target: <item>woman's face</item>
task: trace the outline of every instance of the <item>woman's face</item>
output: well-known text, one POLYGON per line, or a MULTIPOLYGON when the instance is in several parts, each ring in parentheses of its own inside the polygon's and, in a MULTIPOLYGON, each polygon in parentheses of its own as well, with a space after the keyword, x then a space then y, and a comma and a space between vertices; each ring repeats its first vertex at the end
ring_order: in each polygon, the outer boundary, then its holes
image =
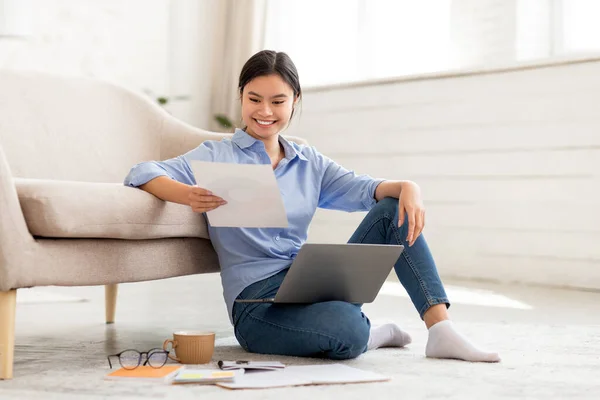
POLYGON ((286 127, 290 119, 295 101, 293 90, 278 74, 263 76, 255 78, 248 83, 243 89, 241 102, 242 106, 242 117, 243 121, 247 127, 246 132, 257 139, 267 139, 276 135, 286 127))

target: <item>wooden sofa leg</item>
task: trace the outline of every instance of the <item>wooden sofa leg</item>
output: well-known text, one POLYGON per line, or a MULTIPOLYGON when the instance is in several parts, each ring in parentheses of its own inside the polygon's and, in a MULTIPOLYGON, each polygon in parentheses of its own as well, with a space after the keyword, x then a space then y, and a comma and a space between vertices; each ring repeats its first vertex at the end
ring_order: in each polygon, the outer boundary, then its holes
POLYGON ((16 294, 17 290, 10 290, 5 292, 0 291, 0 380, 7 379, 12 379, 13 375, 14 351, 15 324, 16 304, 16 294))
POLYGON ((114 323, 115 317, 116 305, 118 289, 118 284, 109 284, 105 286, 105 311, 106 323, 110 324, 114 323))

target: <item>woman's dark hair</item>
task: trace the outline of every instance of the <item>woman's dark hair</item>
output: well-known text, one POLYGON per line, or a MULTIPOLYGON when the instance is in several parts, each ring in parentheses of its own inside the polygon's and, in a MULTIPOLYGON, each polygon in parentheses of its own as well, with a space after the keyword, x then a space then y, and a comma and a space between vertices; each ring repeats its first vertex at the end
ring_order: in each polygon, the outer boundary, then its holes
MULTIPOLYGON (((276 74, 280 76, 293 90, 295 98, 301 99, 302 94, 297 70, 291 58, 284 52, 278 52, 271 50, 262 50, 251 57, 245 64, 242 69, 240 74, 238 87, 240 96, 243 94, 244 87, 254 78, 276 74)), ((290 121, 294 114, 293 108, 290 121)))

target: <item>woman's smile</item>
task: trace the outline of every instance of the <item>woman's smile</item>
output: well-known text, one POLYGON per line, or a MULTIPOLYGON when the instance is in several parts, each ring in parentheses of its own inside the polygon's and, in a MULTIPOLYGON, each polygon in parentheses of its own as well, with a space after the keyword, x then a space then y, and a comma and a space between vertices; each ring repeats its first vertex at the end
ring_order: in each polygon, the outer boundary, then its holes
POLYGON ((268 126, 273 124, 277 121, 273 120, 260 120, 255 118, 254 120, 260 125, 264 126, 268 126))

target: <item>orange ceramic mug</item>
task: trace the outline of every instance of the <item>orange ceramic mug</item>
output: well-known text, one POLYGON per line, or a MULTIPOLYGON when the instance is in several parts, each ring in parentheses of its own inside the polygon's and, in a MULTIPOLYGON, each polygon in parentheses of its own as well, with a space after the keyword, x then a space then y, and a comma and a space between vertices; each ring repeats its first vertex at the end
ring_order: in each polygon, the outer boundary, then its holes
POLYGON ((215 339, 215 332, 186 331, 173 332, 173 339, 166 339, 163 345, 163 349, 169 351, 169 342, 171 345, 171 350, 175 350, 175 357, 169 353, 169 358, 183 364, 205 364, 210 362, 214 351, 215 339))

